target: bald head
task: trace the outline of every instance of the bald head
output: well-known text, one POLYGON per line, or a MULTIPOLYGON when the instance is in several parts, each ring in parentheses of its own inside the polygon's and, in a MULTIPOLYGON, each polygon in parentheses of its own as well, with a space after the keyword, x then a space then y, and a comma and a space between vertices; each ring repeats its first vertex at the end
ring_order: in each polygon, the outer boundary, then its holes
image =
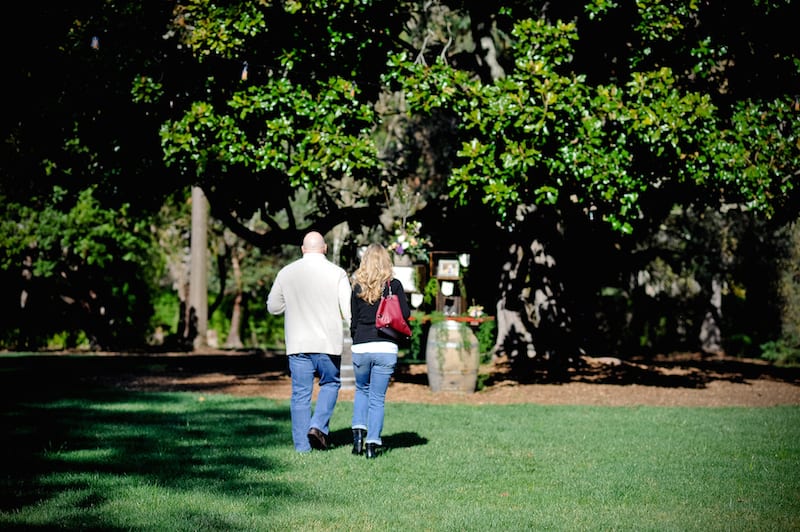
POLYGON ((303 253, 320 253, 325 254, 327 250, 327 247, 323 237, 319 232, 313 231, 305 235, 302 246, 303 253))

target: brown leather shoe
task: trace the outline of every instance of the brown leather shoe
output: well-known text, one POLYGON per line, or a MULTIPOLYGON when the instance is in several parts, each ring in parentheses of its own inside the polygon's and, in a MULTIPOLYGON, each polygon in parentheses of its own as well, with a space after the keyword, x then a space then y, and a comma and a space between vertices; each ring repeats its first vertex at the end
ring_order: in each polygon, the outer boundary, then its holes
POLYGON ((328 450, 328 437, 318 429, 313 427, 308 431, 308 439, 310 444, 312 448, 320 450, 328 450))

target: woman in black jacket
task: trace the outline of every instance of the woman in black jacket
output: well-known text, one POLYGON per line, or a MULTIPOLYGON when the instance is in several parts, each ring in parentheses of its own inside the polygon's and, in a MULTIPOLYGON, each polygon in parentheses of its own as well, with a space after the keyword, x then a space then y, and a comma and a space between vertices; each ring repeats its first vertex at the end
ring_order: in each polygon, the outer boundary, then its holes
POLYGON ((354 275, 351 303, 352 318, 351 322, 352 356, 356 389, 354 399, 352 426, 354 441, 353 454, 364 454, 368 459, 377 456, 377 450, 382 444, 381 434, 383 426, 385 398, 391 377, 397 364, 398 350, 398 340, 379 331, 376 327, 376 313, 382 295, 387 294, 389 287, 399 300, 403 316, 407 321, 410 316, 410 308, 401 282, 393 277, 392 261, 388 251, 381 244, 371 244, 364 252, 360 265, 354 275))

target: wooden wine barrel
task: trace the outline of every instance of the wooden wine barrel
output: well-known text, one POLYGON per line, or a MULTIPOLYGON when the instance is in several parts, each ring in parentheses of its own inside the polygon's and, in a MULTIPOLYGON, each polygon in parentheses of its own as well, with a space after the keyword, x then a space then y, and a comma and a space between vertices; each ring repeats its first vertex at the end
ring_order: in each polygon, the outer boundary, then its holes
POLYGON ((476 337, 469 327, 462 323, 451 320, 445 320, 431 324, 426 345, 426 359, 429 388, 434 392, 446 391, 472 393, 476 390, 479 363, 479 344, 476 337))

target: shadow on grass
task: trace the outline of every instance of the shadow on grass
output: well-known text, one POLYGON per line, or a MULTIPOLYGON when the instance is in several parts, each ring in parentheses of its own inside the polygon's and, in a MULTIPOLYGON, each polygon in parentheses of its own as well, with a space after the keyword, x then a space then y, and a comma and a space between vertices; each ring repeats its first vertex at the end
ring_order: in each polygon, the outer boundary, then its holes
POLYGON ((386 447, 394 449, 403 448, 407 448, 428 444, 428 439, 420 436, 415 432, 400 432, 397 433, 386 435, 382 437, 383 442, 386 447))
MULTIPOLYGON (((0 356, 0 425, 5 450, 0 455, 0 510, 7 512, 52 499, 66 492, 81 494, 71 505, 98 506, 107 496, 97 488, 107 482, 136 486, 157 485, 184 491, 197 486, 226 493, 247 492, 256 489, 291 499, 293 487, 272 482, 264 473, 281 468, 264 450, 273 447, 286 447, 289 418, 288 408, 273 407, 271 402, 262 403, 220 395, 207 397, 192 393, 181 394, 129 391, 118 385, 130 375, 144 371, 163 372, 165 367, 186 365, 187 360, 167 360, 163 357, 114 357, 45 355, 0 356)), ((244 374, 264 369, 253 357, 229 358, 224 361, 213 357, 195 361, 206 369, 220 367, 244 374)))
POLYGON ((15 381, 19 379, 20 384, 9 383, 16 388, 15 395, 31 392, 38 398, 43 389, 52 390, 61 395, 60 389, 78 389, 83 386, 142 391, 171 391, 218 392, 226 387, 246 383, 265 385, 282 381, 288 376, 288 365, 286 356, 256 351, 230 352, 209 354, 183 353, 86 353, 74 354, 30 353, 6 354, 1 357, 0 371, 13 373, 15 381), (32 383, 30 388, 23 386, 24 381, 32 383))
MULTIPOLYGON (((383 444, 381 452, 385 452, 396 449, 407 448, 424 445, 428 444, 428 439, 420 436, 418 433, 405 431, 392 434, 386 434, 382 435, 382 440, 383 444)), ((348 429, 340 429, 330 433, 332 448, 341 447, 351 447, 353 444, 352 430, 348 429)))
MULTIPOLYGON (((385 447, 396 448, 405 448, 428 444, 428 439, 420 436, 415 432, 400 432, 392 434, 383 434, 381 438, 385 447)), ((329 434, 332 447, 349 447, 353 445, 353 435, 351 429, 342 429, 333 431, 329 434)))

